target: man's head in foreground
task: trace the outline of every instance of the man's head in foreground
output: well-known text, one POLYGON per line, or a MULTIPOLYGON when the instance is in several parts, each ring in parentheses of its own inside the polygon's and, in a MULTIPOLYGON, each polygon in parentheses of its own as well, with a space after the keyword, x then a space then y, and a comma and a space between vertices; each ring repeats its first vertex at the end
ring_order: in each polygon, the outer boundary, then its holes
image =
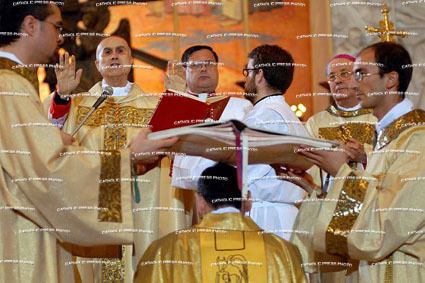
POLYGON ((210 93, 215 92, 218 84, 219 75, 218 72, 217 64, 219 60, 217 54, 211 47, 204 45, 195 45, 185 50, 182 56, 181 61, 185 70, 186 82, 188 91, 196 94, 205 93, 210 93))
POLYGON ((103 39, 99 44, 96 51, 96 59, 95 63, 98 70, 107 83, 113 86, 124 86, 126 85, 133 61, 131 50, 126 40, 120 37, 116 36, 110 36, 110 37, 103 39))
POLYGON ((280 93, 284 94, 292 83, 294 72, 294 61, 291 54, 287 51, 276 45, 261 45, 251 51, 248 56, 248 62, 246 66, 243 70, 243 73, 246 78, 245 87, 246 98, 254 103, 263 97, 271 94, 280 93))
MULTIPOLYGON (((201 177, 198 182, 198 189, 196 199, 198 214, 201 218, 206 214, 214 210, 225 207, 233 207, 241 211, 242 203, 242 194, 238 187, 236 167, 223 163, 218 163, 213 166, 206 169, 202 172, 201 177)), ((249 201, 244 202, 244 210, 248 211, 251 205, 249 201)))
POLYGON ((363 108, 382 108, 386 110, 403 99, 412 77, 412 62, 408 51, 402 46, 396 43, 386 42, 381 42, 369 46, 363 49, 358 55, 354 64, 354 74, 359 90, 357 95, 363 108))
POLYGON ((12 1, 1 0, 4 2, 0 4, 0 49, 5 51, 14 53, 24 64, 43 64, 51 62, 54 55, 58 50, 59 46, 63 43, 63 38, 61 34, 63 24, 60 10, 58 6, 51 4, 14 5, 12 1))

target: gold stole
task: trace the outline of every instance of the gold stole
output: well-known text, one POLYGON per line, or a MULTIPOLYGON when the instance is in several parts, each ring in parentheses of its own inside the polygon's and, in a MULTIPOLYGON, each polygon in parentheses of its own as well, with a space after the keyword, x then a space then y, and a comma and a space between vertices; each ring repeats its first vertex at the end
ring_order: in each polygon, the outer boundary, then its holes
MULTIPOLYGON (((149 121, 153 113, 153 109, 138 108, 130 106, 122 106, 123 103, 115 102, 114 98, 108 97, 103 106, 97 109, 86 122, 85 126, 94 128, 104 126, 103 148, 104 154, 101 155, 101 180, 99 186, 99 207, 108 209, 99 211, 98 216, 99 221, 108 222, 122 222, 120 166, 120 157, 119 150, 124 148, 127 143, 127 127, 138 127, 138 125, 146 125, 149 121)), ((131 266, 131 262, 129 263, 125 261, 125 256, 128 251, 126 246, 122 246, 122 253, 119 259, 109 261, 102 264, 102 282, 114 282, 123 280, 126 266, 131 266)), ((85 106, 78 106, 76 124, 79 124, 90 110, 90 108, 85 106)))
MULTIPOLYGON (((356 178, 355 174, 351 173, 348 179, 344 183, 343 188, 340 193, 336 208, 326 231, 326 249, 328 254, 332 255, 340 255, 344 257, 348 257, 348 236, 360 213, 369 183, 362 179, 356 178)), ((404 131, 416 125, 423 125, 425 122, 425 111, 416 109, 402 116, 394 121, 383 130, 378 136, 377 141, 376 150, 380 150, 394 140, 404 131)), ((392 282, 392 264, 388 264, 385 274, 385 282, 392 282)), ((353 268, 347 272, 354 271, 353 268)), ((348 259, 351 262, 357 262, 352 260, 348 259)), ((358 267, 354 265, 354 270, 358 267)), ((393 258, 390 256, 389 261, 393 258)))
MULTIPOLYGON (((361 122, 352 121, 352 122, 347 121, 347 123, 333 127, 327 127, 319 128, 319 137, 324 139, 342 141, 346 141, 350 138, 353 138, 357 140, 361 143, 373 144, 372 143, 375 131, 375 126, 372 124, 361 122)), ((344 111, 337 109, 333 106, 330 106, 326 111, 334 116, 346 118, 359 116, 368 114, 372 113, 370 109, 361 109, 354 111, 344 111)))
POLYGON ((39 84, 36 70, 30 69, 26 67, 21 66, 17 63, 9 59, 5 58, 0 58, 0 69, 7 69, 14 72, 19 75, 23 77, 29 81, 32 84, 38 94, 39 88, 39 84))
MULTIPOLYGON (((375 134, 375 127, 373 124, 369 123, 353 121, 347 121, 347 123, 331 127, 318 128, 319 137, 324 139, 333 140, 344 142, 351 138, 357 139, 360 143, 372 144, 375 134)), ((351 217, 334 217, 329 225, 326 238, 327 240, 327 250, 328 254, 317 252, 315 254, 315 261, 319 262, 334 263, 332 262, 350 263, 352 267, 348 268, 344 265, 340 266, 332 266, 322 265, 319 269, 323 272, 334 272, 346 270, 348 274, 357 269, 359 261, 354 260, 350 260, 344 257, 334 255, 335 250, 339 248, 341 243, 336 240, 334 241, 328 240, 330 236, 327 235, 330 233, 337 233, 340 237, 334 237, 342 242, 344 232, 340 230, 334 231, 334 226, 342 226, 344 223, 349 226, 351 222, 344 222, 351 217)), ((353 191, 358 191, 363 194, 357 198, 362 200, 360 201, 351 201, 343 203, 339 202, 336 210, 350 211, 350 209, 358 209, 364 197, 366 183, 358 184, 356 190, 352 187, 356 185, 351 182, 347 182, 346 185, 347 190, 340 197, 346 200, 352 200, 351 195, 353 191)), ((373 111, 370 109, 360 109, 353 111, 344 111, 336 108, 335 106, 331 105, 326 111, 333 116, 345 118, 350 118, 369 114, 373 111)), ((357 163, 351 162, 349 166, 353 168, 357 167, 357 163)))
MULTIPOLYGON (((127 142, 127 127, 137 127, 137 125, 146 125, 153 113, 154 109, 142 109, 130 106, 123 106, 119 103, 115 102, 113 97, 109 97, 104 103, 104 105, 96 110, 86 122, 84 126, 93 127, 97 127, 104 126, 103 150, 111 154, 103 154, 101 161, 101 180, 99 186, 99 206, 108 210, 101 210, 98 214, 98 220, 108 222, 122 222, 121 202, 120 169, 120 157, 118 151, 126 146, 127 142)), ((84 106, 77 106, 77 126, 89 111, 91 108, 84 106)))
POLYGON ((200 233, 200 245, 202 248, 201 256, 202 272, 202 282, 214 282, 218 283, 233 282, 243 283, 254 282, 267 282, 267 263, 263 236, 257 231, 253 232, 224 230, 223 232, 204 232, 200 233))

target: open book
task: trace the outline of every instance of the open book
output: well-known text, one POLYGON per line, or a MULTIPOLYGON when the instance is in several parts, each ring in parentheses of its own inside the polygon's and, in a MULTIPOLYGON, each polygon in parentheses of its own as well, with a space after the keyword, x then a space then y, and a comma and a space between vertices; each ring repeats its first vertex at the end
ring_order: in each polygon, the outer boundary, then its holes
POLYGON ((149 123, 153 132, 179 127, 203 123, 209 120, 219 120, 219 119, 227 104, 231 96, 216 96, 208 97, 205 101, 196 96, 173 90, 167 90, 165 94, 163 94, 153 115, 149 123))
POLYGON ((212 160, 235 164, 237 161, 237 152, 241 150, 241 146, 238 146, 238 136, 243 136, 247 139, 248 149, 248 163, 253 164, 257 163, 270 164, 278 163, 294 168, 305 170, 314 165, 296 152, 296 147, 302 144, 317 148, 324 148, 328 149, 337 146, 336 142, 329 141, 305 137, 281 134, 248 127, 240 121, 235 120, 231 120, 226 122, 212 122, 177 128, 151 133, 147 137, 152 140, 179 136, 179 141, 171 148, 172 152, 195 156, 201 156, 212 160))

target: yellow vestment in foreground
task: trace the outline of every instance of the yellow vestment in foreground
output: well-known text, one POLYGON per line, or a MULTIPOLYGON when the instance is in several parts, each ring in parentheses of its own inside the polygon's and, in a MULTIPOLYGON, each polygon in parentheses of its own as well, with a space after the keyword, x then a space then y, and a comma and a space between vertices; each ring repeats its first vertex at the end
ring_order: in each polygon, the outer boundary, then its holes
MULTIPOLYGON (((91 266, 79 266, 83 282, 90 282, 93 278, 97 278, 102 274, 102 280, 123 280, 127 282, 132 282, 133 273, 132 262, 137 263, 150 243, 167 233, 186 227, 184 204, 180 200, 184 196, 174 195, 175 191, 171 188, 169 179, 170 161, 166 157, 160 166, 153 169, 144 175, 138 177, 137 187, 138 191, 133 193, 140 195, 140 202, 133 202, 132 212, 134 219, 134 252, 132 246, 126 246, 121 261, 114 259, 110 263, 103 259, 103 264, 95 264, 93 272, 91 266)), ((91 150, 113 151, 125 148, 137 134, 141 128, 146 128, 158 102, 158 97, 146 94, 134 83, 127 96, 117 96, 109 97, 93 114, 75 136, 77 142, 91 150)), ((102 91, 101 83, 99 82, 87 93, 82 93, 73 98, 71 108, 66 122, 63 127, 63 131, 71 133, 85 116, 102 91)), ((104 207, 119 207, 119 196, 120 188, 114 183, 104 183, 90 189, 99 191, 99 199, 104 207)), ((115 222, 121 220, 118 213, 108 215, 99 215, 99 221, 115 222)), ((116 178, 114 174, 115 170, 114 164, 109 170, 111 179, 116 178)), ((99 250, 111 249, 112 247, 104 247, 99 250)), ((96 256, 97 253, 90 255, 90 250, 87 256, 96 256)))
POLYGON ((175 283, 222 282, 272 282, 299 283, 306 282, 304 274, 301 268, 301 261, 299 253, 296 247, 275 235, 265 233, 248 217, 243 216, 239 213, 232 213, 216 214, 210 213, 205 216, 201 223, 188 230, 180 230, 154 242, 148 249, 139 263, 135 279, 136 283, 149 282, 162 283, 171 282, 175 283))

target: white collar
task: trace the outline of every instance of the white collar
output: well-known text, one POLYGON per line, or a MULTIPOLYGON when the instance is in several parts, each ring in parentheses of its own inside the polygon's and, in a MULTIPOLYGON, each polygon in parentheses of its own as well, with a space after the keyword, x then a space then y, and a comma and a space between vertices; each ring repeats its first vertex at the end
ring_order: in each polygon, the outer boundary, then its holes
POLYGON ((271 101, 275 101, 274 103, 278 102, 276 101, 282 102, 286 102, 283 94, 279 94, 275 93, 277 94, 270 95, 262 98, 256 102, 254 103, 254 107, 256 107, 261 104, 270 102, 271 101))
MULTIPOLYGON (((123 87, 112 87, 113 89, 113 95, 111 96, 118 96, 116 97, 123 96, 127 96, 129 93, 133 84, 134 83, 128 82, 127 81, 127 85, 123 87)), ((108 86, 104 79, 103 81, 102 79, 102 88, 105 88, 103 87, 108 86)))
POLYGON ((240 210, 236 209, 237 208, 230 206, 225 207, 219 208, 213 211, 211 211, 212 214, 216 214, 231 213, 240 213, 240 210))
POLYGON ((346 108, 341 106, 337 104, 337 109, 344 111, 345 111, 349 112, 358 110, 362 107, 360 106, 362 105, 358 104, 355 106, 350 108, 346 108))
POLYGON ((24 65, 24 63, 20 60, 19 59, 16 55, 10 52, 5 51, 1 50, 0 51, 0 57, 2 58, 6 58, 15 62, 21 65, 24 65))
POLYGON ((378 134, 381 131, 395 120, 409 112, 413 110, 414 106, 412 102, 409 99, 405 98, 405 99, 394 106, 391 110, 387 112, 384 116, 376 125, 376 130, 378 134))

